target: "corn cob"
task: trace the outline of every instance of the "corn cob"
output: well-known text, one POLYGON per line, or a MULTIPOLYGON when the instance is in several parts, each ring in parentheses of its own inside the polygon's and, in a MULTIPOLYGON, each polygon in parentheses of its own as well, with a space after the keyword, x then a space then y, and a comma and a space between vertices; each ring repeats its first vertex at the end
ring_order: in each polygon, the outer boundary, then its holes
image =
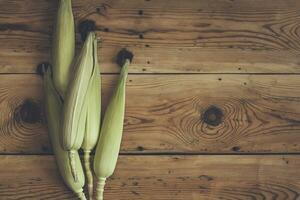
POLYGON ((70 70, 74 56, 75 48, 75 35, 74 20, 72 10, 72 0, 59 0, 59 6, 57 14, 57 19, 56 26, 54 34, 54 38, 52 52, 53 77, 55 87, 61 96, 64 97, 68 85, 69 79, 70 70))
POLYGON ((92 199, 93 193, 93 176, 90 165, 90 153, 95 147, 98 140, 99 132, 100 128, 101 108, 101 97, 100 88, 101 90, 100 84, 101 84, 99 68, 97 57, 97 39, 95 39, 94 44, 94 59, 95 65, 93 74, 91 79, 86 98, 85 102, 87 105, 87 111, 86 128, 83 143, 81 147, 84 152, 84 162, 85 170, 87 178, 88 186, 88 190, 90 199, 92 199))
POLYGON ((74 75, 70 81, 64 104, 64 108, 62 130, 61 145, 63 149, 69 151, 69 158, 73 176, 75 181, 77 181, 77 173, 76 166, 74 162, 74 156, 77 151, 81 146, 83 142, 86 125, 87 113, 87 104, 84 103, 88 89, 92 76, 95 67, 94 54, 93 55, 94 47, 95 35, 92 31, 88 36, 85 42, 77 60, 74 66, 74 75))
POLYGON ((98 200, 103 200, 103 195, 105 183, 107 178, 112 175, 115 169, 120 147, 123 129, 124 118, 125 110, 125 89, 128 72, 128 67, 132 59, 133 55, 126 50, 122 50, 117 57, 121 57, 126 54, 131 56, 124 59, 123 58, 124 62, 119 63, 123 65, 121 71, 118 83, 110 102, 107 108, 104 118, 100 133, 100 135, 96 150, 94 162, 94 171, 97 177, 96 198, 98 200))
POLYGON ((83 190, 85 179, 84 175, 79 156, 77 152, 74 155, 74 160, 76 167, 78 175, 78 181, 76 182, 74 181, 69 163, 68 152, 62 149, 60 145, 59 138, 60 130, 61 132, 60 126, 60 122, 62 106, 62 102, 59 95, 55 89, 51 77, 51 70, 48 66, 48 70, 44 76, 44 87, 46 103, 46 113, 48 125, 49 133, 52 145, 59 171, 66 185, 76 194, 78 198, 82 200, 86 200, 83 190))

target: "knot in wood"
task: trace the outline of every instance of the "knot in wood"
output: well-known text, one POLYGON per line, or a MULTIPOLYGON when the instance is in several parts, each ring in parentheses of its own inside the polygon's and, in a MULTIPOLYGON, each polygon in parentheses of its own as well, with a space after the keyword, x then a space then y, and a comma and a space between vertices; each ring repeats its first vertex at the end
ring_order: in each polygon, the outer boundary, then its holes
POLYGON ((205 112, 203 113, 202 120, 209 125, 213 126, 217 126, 222 123, 223 119, 223 113, 221 109, 215 106, 209 106, 211 107, 207 108, 205 112))
POLYGON ((26 99, 21 105, 17 107, 14 114, 15 120, 19 122, 24 121, 22 122, 33 124, 41 121, 41 111, 40 107, 37 103, 32 100, 26 99))

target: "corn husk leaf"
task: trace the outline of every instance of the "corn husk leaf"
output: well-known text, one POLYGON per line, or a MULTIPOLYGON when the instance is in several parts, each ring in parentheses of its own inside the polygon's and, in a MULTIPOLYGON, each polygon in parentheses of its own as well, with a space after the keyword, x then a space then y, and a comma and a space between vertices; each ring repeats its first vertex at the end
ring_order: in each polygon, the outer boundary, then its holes
POLYGON ((63 122, 62 128, 63 132, 61 141, 62 143, 62 147, 66 150, 78 150, 81 146, 83 142, 86 125, 86 115, 87 105, 85 102, 88 89, 94 71, 95 65, 93 57, 93 46, 95 37, 95 33, 90 33, 83 47, 74 67, 75 72, 73 77, 69 85, 64 105, 64 109, 63 122))
POLYGON ((78 176, 78 181, 76 182, 74 181, 69 163, 68 152, 62 149, 59 139, 60 139, 61 128, 60 127, 62 107, 63 107, 62 102, 58 93, 55 88, 52 80, 51 75, 50 69, 48 69, 45 75, 44 80, 44 87, 46 104, 45 104, 48 128, 49 135, 59 171, 66 185, 76 194, 78 198, 84 200, 85 198, 83 191, 83 188, 85 181, 83 170, 78 153, 76 152, 74 157, 78 176))
POLYGON ((76 166, 74 163, 74 154, 82 145, 85 133, 87 116, 87 110, 86 97, 93 73, 96 66, 94 60, 94 45, 95 35, 92 31, 88 36, 78 57, 74 66, 74 73, 72 78, 70 81, 64 104, 64 107, 62 130, 61 144, 64 149, 69 151, 70 164, 71 166, 73 176, 75 181, 77 180, 76 166))
POLYGON ((87 109, 87 114, 85 134, 83 143, 81 147, 84 152, 84 162, 85 170, 87 178, 88 186, 89 197, 92 198, 93 194, 93 176, 90 163, 90 153, 95 147, 98 140, 100 127, 101 115, 101 85, 99 66, 97 56, 97 39, 95 39, 94 44, 94 61, 95 65, 93 73, 88 90, 85 101, 87 109))
POLYGON ((64 97, 68 86, 72 63, 74 58, 75 48, 75 36, 74 19, 72 11, 72 0, 60 0, 57 15, 56 27, 55 27, 53 44, 52 51, 53 78, 54 83, 55 87, 61 96, 64 97))
POLYGON ((94 171, 97 177, 97 186, 96 199, 98 200, 103 199, 103 193, 104 189, 105 179, 112 175, 115 169, 120 148, 122 136, 124 120, 125 108, 125 89, 128 72, 128 66, 130 62, 128 59, 123 67, 120 75, 119 80, 105 114, 100 133, 99 141, 97 145, 94 161, 94 171))
POLYGON ((83 144, 82 144, 81 148, 85 151, 91 151, 96 145, 98 140, 100 127, 101 115, 101 82, 99 66, 97 56, 97 41, 95 38, 94 43, 94 61, 95 65, 94 69, 86 97, 85 104, 86 102, 87 108, 87 118, 86 127, 83 144))

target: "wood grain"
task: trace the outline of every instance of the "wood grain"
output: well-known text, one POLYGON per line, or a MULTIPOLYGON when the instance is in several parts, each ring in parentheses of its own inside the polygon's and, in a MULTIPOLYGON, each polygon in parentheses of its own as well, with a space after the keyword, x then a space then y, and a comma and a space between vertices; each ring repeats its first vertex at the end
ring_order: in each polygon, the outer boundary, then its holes
MULTIPOLYGON (((101 50, 99 54, 104 73, 114 73, 119 70, 114 63, 115 56, 120 48, 127 47, 135 53, 135 60, 130 72, 135 73, 300 73, 300 16, 299 12, 300 4, 298 0, 267 0, 263 2, 259 0, 219 0, 215 1, 197 0, 182 1, 178 0, 169 1, 153 0, 148 1, 138 0, 125 1, 119 0, 90 0, 84 1, 74 0, 74 12, 77 23, 85 19, 91 19, 96 21, 98 33, 102 40, 101 50)), ((57 3, 53 1, 42 0, 38 1, 30 0, 19 1, 15 0, 1 0, 0 5, 0 73, 33 73, 38 63, 49 59, 51 40, 51 35, 57 3)))
MULTIPOLYGON (((204 199, 215 200, 225 199, 236 200, 251 200, 255 199, 278 200, 297 200, 299 197, 300 185, 299 172, 300 160, 299 156, 120 156, 115 174, 108 181, 106 186, 105 199, 116 200, 168 200, 172 199, 177 200, 200 200, 204 199)), ((0 195, 2 200, 15 199, 29 200, 34 199, 75 199, 65 186, 64 186, 56 168, 55 162, 52 156, 0 156, 1 161, 0 164, 1 170, 0 177, 1 181, 0 190, 0 195)))
MULTIPOLYGON (((299 140, 300 120, 300 80, 299 75, 191 75, 129 75, 127 91, 127 97, 124 135, 122 146, 122 153, 261 153, 295 153, 300 151, 299 140)), ((1 112, 0 131, 0 153, 26 153, 30 154, 51 153, 50 145, 48 140, 42 106, 42 83, 41 78, 35 75, 1 75, 0 82, 0 108, 1 112)), ((103 108, 105 108, 116 80, 117 75, 103 75, 103 108)))
POLYGON ((45 124, 43 123, 42 112, 43 108, 42 107, 43 103, 42 96, 42 83, 37 76, 9 75, 2 75, 0 79, 0 105, 1 109, 0 118, 0 132, 1 137, 0 144, 1 152, 14 153, 17 148, 19 153, 25 153, 32 152, 37 149, 49 151, 49 141, 46 132, 45 124))

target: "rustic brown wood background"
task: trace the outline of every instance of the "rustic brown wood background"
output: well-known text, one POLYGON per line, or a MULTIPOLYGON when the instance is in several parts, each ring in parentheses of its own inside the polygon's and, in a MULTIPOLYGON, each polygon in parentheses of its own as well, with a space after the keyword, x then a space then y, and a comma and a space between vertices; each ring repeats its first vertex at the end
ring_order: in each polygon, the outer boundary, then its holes
MULTIPOLYGON (((105 198, 111 200, 280 200, 300 200, 300 13, 300 0, 110 0, 73 0, 76 23, 86 19, 96 20, 97 32, 102 41, 99 53, 103 82, 103 97, 105 106, 119 69, 114 63, 116 53, 123 47, 130 49, 135 55, 128 82, 125 128, 121 154, 115 175, 108 181, 105 198)), ((42 79, 35 73, 36 66, 43 61, 49 61, 51 38, 57 1, 51 0, 0 0, 0 180, 0 200, 65 199, 74 199, 59 177, 49 141, 43 111, 42 79)))

